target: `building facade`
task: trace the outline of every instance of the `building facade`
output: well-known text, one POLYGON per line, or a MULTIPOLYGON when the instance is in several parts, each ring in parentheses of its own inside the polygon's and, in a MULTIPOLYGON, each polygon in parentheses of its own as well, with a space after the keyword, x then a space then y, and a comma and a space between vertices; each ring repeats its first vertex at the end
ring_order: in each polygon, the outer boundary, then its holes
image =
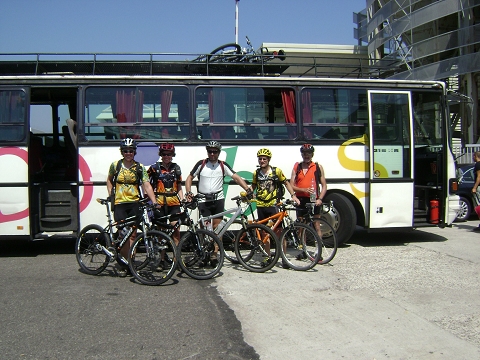
POLYGON ((453 125, 458 130, 457 135, 463 144, 480 142, 480 124, 479 105, 480 81, 480 0, 366 0, 366 9, 353 15, 356 24, 355 35, 359 45, 364 45, 368 47, 370 77, 398 79, 433 80, 445 81, 451 91, 450 111, 453 125))

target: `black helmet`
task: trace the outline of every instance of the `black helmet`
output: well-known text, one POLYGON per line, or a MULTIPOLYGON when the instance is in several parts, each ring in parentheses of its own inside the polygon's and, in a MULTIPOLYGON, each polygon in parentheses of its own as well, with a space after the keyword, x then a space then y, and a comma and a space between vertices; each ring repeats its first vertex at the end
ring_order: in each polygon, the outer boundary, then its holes
POLYGON ((303 144, 300 149, 301 153, 306 152, 312 152, 312 154, 315 150, 314 147, 310 144, 303 144))
POLYGON ((121 150, 126 148, 130 148, 135 149, 137 148, 137 144, 134 139, 128 138, 126 138, 121 140, 120 147, 121 150))
POLYGON ((212 140, 208 142, 206 146, 207 150, 209 148, 218 148, 216 149, 221 150, 222 146, 220 143, 214 140, 212 140))

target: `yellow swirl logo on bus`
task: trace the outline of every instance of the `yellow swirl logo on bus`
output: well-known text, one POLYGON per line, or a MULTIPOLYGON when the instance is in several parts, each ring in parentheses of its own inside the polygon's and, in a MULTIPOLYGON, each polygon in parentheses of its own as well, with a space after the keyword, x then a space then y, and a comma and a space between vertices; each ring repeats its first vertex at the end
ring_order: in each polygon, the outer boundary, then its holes
MULTIPOLYGON (((337 155, 340 163, 345 169, 367 173, 369 172, 369 162, 364 160, 356 160, 348 158, 346 152, 347 146, 352 144, 357 143, 363 144, 368 146, 368 139, 367 135, 363 135, 362 137, 350 139, 346 141, 339 147, 337 155)), ((374 177, 379 178, 388 178, 388 173, 385 167, 378 163, 374 163, 374 177)), ((358 189, 350 182, 350 186, 353 194, 358 198, 366 197, 369 194, 358 189)))

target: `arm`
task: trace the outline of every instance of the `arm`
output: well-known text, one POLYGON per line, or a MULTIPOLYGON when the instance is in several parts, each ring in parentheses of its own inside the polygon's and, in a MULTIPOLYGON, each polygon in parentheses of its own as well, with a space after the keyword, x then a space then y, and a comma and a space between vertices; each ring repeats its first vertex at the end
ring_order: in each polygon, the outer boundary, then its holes
POLYGON ((318 165, 321 172, 320 183, 321 187, 321 191, 316 201, 316 205, 318 205, 322 204, 323 200, 324 197, 327 191, 327 184, 323 167, 320 164, 318 165))
POLYGON ((193 180, 193 176, 190 174, 189 174, 186 179, 185 182, 185 188, 186 192, 185 194, 187 198, 188 201, 191 201, 193 196, 193 193, 191 192, 191 188, 193 180))
POLYGON ((476 193, 477 192, 477 188, 480 184, 480 170, 477 170, 476 173, 476 180, 474 184, 472 189, 472 193, 476 193))
POLYGON ((242 178, 237 174, 236 173, 231 176, 234 181, 239 185, 246 191, 248 192, 252 192, 253 191, 251 187, 245 182, 243 178, 242 178))
MULTIPOLYGON (((283 183, 285 186, 287 190, 290 194, 292 199, 297 205, 301 203, 300 202, 296 195, 292 186, 291 187, 291 183, 286 180, 283 183)), ((281 186, 283 186, 282 184, 281 186)))
POLYGON ((144 191, 147 195, 152 203, 152 204, 156 204, 157 202, 153 189, 150 183, 151 182, 143 182, 142 186, 144 191))
POLYGON ((113 183, 113 175, 109 175, 108 177, 107 175, 107 188, 108 196, 110 196, 112 195, 113 183))
POLYGON ((178 181, 177 184, 177 190, 178 188, 177 194, 181 202, 182 200, 183 202, 184 196, 184 195, 181 181, 178 181))

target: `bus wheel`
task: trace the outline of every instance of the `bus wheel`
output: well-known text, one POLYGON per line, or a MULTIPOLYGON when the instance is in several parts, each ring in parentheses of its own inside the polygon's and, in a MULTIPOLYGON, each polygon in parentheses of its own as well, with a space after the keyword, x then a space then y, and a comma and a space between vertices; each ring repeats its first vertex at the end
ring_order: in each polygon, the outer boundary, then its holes
MULTIPOLYGON (((350 239, 355 229, 357 220, 355 210, 353 204, 343 195, 335 193, 332 193, 327 195, 324 202, 333 201, 333 209, 328 213, 321 215, 335 230, 337 235, 337 246, 339 246, 350 239)), ((328 234, 323 234, 324 242, 328 244, 328 234)))

